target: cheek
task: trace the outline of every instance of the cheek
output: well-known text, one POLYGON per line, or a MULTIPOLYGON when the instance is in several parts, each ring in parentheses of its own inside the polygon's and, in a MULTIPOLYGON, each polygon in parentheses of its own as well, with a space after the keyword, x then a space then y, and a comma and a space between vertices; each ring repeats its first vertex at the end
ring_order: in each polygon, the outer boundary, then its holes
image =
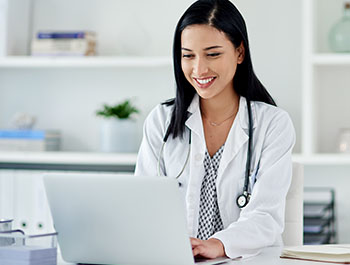
POLYGON ((221 67, 221 72, 224 73, 225 79, 227 79, 232 80, 236 72, 237 67, 236 63, 232 63, 232 61, 228 62, 226 64, 222 64, 221 67), (226 65, 226 67, 224 67, 222 66, 226 65))
POLYGON ((189 63, 185 62, 182 62, 181 64, 182 70, 187 80, 189 79, 192 71, 190 70, 192 69, 189 63))

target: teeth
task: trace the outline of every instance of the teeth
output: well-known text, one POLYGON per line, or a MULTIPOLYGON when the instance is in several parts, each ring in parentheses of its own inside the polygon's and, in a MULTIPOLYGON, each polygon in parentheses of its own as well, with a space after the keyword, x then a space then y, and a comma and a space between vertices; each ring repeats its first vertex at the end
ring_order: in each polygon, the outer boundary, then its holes
POLYGON ((211 78, 205 79, 199 80, 201 79, 196 79, 198 83, 202 84, 206 84, 210 82, 215 78, 213 77, 211 78))

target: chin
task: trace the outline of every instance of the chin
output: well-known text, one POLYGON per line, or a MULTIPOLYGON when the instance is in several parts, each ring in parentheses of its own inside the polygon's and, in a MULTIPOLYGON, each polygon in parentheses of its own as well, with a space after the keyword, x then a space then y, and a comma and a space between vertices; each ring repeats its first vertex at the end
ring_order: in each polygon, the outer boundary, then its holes
POLYGON ((197 95, 198 94, 200 98, 208 100, 213 98, 217 95, 210 93, 202 93, 197 91, 197 95))

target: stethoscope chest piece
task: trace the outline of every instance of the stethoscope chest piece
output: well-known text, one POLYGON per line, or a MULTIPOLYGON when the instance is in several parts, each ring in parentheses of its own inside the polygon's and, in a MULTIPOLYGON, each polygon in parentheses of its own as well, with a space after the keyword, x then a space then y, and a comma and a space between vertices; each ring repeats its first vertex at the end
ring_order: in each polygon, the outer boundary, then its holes
POLYGON ((251 196, 248 192, 244 191, 243 194, 239 195, 237 198, 236 202, 238 207, 240 208, 244 208, 248 203, 250 199, 250 195, 251 196))

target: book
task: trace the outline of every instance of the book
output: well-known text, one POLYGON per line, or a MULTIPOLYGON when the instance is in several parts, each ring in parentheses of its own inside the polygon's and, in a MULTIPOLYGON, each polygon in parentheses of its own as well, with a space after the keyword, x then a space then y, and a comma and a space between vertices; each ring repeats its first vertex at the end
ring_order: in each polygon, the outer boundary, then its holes
POLYGON ((37 39, 95 39, 96 37, 95 33, 90 31, 39 31, 37 34, 37 39))
POLYGON ((51 130, 0 130, 0 151, 58 151, 60 148, 61 139, 61 135, 59 131, 51 130))
POLYGON ((31 53, 33 56, 42 55, 83 55, 87 56, 96 54, 96 42, 84 39, 36 39, 32 41, 31 49, 31 53))
POLYGON ((313 261, 323 262, 327 262, 339 264, 350 264, 350 244, 330 244, 326 245, 306 245, 302 246, 288 247, 284 248, 280 257, 283 258, 295 259, 313 261))
POLYGON ((55 130, 29 130, 13 129, 15 130, 9 129, 0 129, 0 140, 1 138, 20 139, 40 139, 53 138, 60 137, 60 132, 55 130))

